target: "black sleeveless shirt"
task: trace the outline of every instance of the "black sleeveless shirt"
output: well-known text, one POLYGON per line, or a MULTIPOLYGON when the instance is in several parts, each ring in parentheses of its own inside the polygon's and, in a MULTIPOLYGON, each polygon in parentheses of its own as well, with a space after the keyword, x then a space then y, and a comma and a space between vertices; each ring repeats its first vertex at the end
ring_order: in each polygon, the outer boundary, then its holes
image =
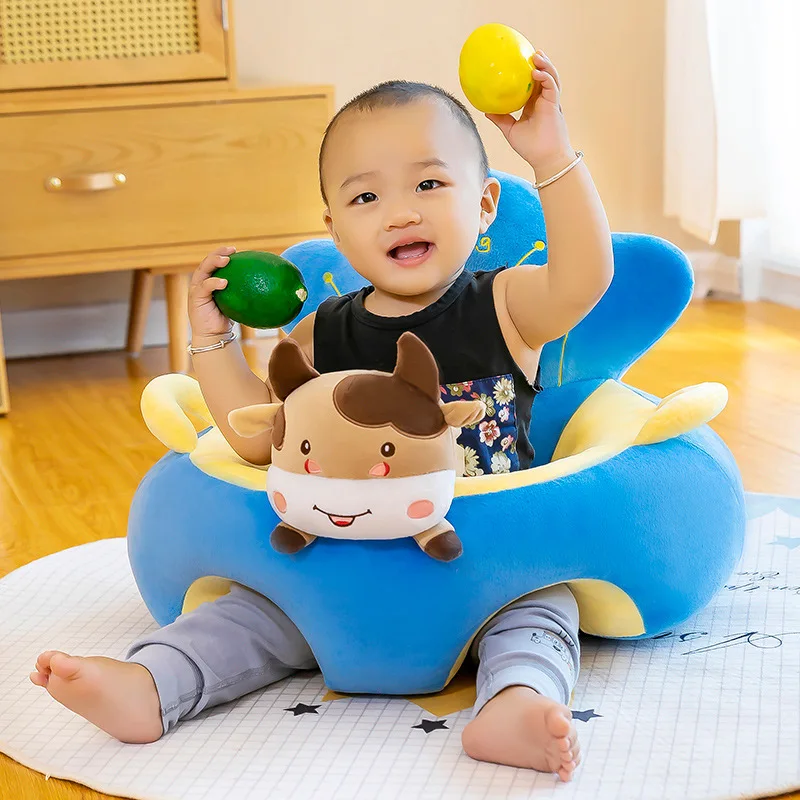
POLYGON ((514 361, 503 338, 493 300, 493 282, 498 270, 472 272, 465 269, 441 298, 425 308, 405 316, 385 317, 372 314, 364 305, 365 297, 374 290, 372 286, 324 301, 317 310, 314 325, 314 366, 320 373, 356 369, 369 369, 392 372, 396 364, 398 338, 405 331, 412 331, 429 347, 439 366, 443 402, 482 397, 487 405, 487 416, 475 425, 463 429, 458 441, 465 447, 467 476, 526 469, 533 462, 533 450, 528 434, 533 399, 540 388, 538 376, 533 386, 514 361))

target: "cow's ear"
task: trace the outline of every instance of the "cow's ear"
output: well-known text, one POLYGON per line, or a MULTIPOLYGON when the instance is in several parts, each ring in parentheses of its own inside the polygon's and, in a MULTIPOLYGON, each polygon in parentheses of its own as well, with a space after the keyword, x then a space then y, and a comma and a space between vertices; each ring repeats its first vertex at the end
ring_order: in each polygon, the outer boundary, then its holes
POLYGON ((318 377, 319 373, 313 367, 299 345, 294 339, 287 338, 280 341, 273 349, 269 362, 268 372, 270 385, 278 398, 283 401, 296 389, 313 378, 318 377))
POLYGON ((486 414, 486 407, 483 400, 477 399, 468 401, 455 401, 443 404, 441 407, 442 412, 448 425, 455 428, 461 428, 469 425, 473 425, 484 418, 486 414))
POLYGON ((407 331, 400 336, 397 343, 397 361, 393 376, 414 386, 430 398, 438 402, 440 395, 438 366, 433 355, 427 346, 416 335, 407 331))
POLYGON ((282 403, 271 403, 254 405, 232 410, 228 416, 228 423, 236 434, 245 438, 251 438, 271 430, 275 421, 276 416, 282 407, 282 403))

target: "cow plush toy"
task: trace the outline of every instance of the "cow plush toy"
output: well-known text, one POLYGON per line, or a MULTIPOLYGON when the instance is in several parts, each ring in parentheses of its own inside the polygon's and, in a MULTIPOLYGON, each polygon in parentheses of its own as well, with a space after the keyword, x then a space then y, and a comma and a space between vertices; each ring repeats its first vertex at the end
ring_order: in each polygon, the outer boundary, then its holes
POLYGON ((266 477, 269 502, 281 521, 271 534, 271 545, 280 553, 296 553, 320 537, 344 539, 393 539, 413 537, 425 553, 439 561, 450 561, 462 554, 462 544, 445 517, 454 497, 456 475, 461 473, 464 453, 455 441, 462 427, 479 422, 486 412, 481 399, 443 403, 440 398, 438 367, 431 352, 419 338, 408 332, 399 337, 397 363, 393 373, 355 370, 319 375, 294 340, 286 338, 274 348, 269 364, 269 382, 281 402, 249 406, 230 412, 229 423, 238 435, 249 437, 272 432, 272 461, 266 477))

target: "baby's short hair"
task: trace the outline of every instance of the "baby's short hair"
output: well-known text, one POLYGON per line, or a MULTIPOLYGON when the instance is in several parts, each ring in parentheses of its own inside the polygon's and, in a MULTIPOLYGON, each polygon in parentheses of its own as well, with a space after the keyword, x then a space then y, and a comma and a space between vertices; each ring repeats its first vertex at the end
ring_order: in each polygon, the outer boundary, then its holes
POLYGON ((326 128, 319 152, 319 175, 320 189, 323 200, 327 205, 327 200, 322 177, 322 167, 327 143, 331 132, 338 122, 345 114, 355 111, 368 112, 376 109, 403 106, 418 100, 428 98, 443 102, 458 122, 463 125, 473 137, 478 149, 481 171, 484 178, 489 174, 489 164, 485 148, 475 122, 466 107, 456 98, 444 89, 430 84, 400 80, 385 81, 362 92, 346 103, 333 117, 326 128))

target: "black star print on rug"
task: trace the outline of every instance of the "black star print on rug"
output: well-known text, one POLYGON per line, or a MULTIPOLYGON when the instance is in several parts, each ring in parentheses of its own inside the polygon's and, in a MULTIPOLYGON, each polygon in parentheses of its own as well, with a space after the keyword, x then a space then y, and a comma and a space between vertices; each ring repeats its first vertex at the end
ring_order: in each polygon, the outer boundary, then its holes
POLYGON ((446 723, 447 719, 438 721, 428 720, 422 720, 420 724, 411 727, 415 729, 422 729, 427 734, 435 730, 449 730, 445 723, 446 723))
POLYGON ((586 722, 590 721, 593 718, 600 718, 603 716, 594 713, 594 709, 590 709, 585 711, 572 711, 573 720, 574 719, 586 722))
POLYGON ((321 706, 317 705, 306 705, 302 703, 298 703, 294 708, 288 708, 283 710, 289 712, 289 711, 293 712, 294 716, 305 714, 318 714, 317 709, 321 706))

